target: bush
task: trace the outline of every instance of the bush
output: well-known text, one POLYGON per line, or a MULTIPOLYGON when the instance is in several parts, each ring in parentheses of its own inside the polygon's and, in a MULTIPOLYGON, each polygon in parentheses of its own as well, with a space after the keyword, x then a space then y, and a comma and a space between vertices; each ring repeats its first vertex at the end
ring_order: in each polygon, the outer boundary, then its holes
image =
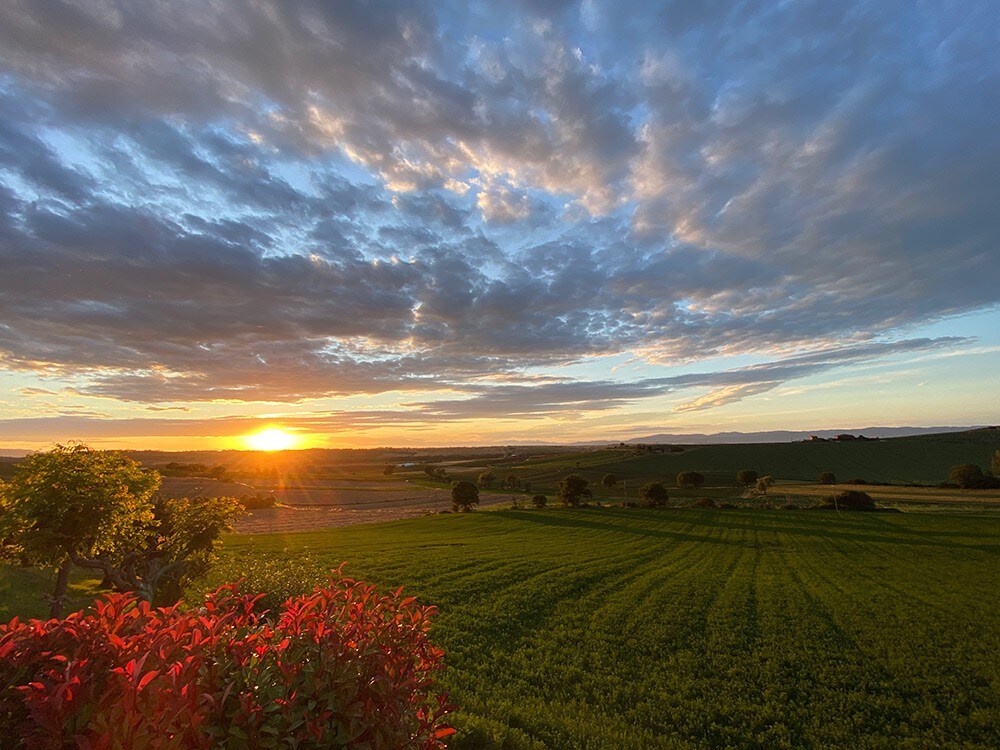
POLYGON ((817 506, 821 509, 829 509, 853 511, 873 511, 877 509, 874 500, 865 492, 854 490, 846 490, 836 495, 829 497, 823 505, 817 506))
POLYGON ((242 495, 237 500, 243 508, 247 510, 256 510, 276 507, 277 503, 276 495, 263 493, 242 495))
POLYGON ((847 484, 854 485, 865 485, 869 484, 868 481, 862 478, 855 478, 847 481, 847 484))
POLYGON ((981 488, 984 482, 985 476, 980 466, 973 464, 964 464, 953 467, 950 473, 950 480, 963 489, 974 489, 981 488))
POLYGON ((645 507, 662 507, 666 505, 668 499, 668 494, 665 488, 661 483, 655 482, 649 482, 639 489, 639 493, 642 503, 645 507))
POLYGON ((705 478, 702 474, 692 471, 685 471, 679 473, 676 478, 677 487, 684 487, 699 488, 704 484, 705 478))
POLYGON ((443 739, 454 732, 442 720, 451 707, 434 690, 434 673, 443 668, 442 653, 430 643, 426 633, 433 608, 419 607, 412 598, 378 594, 372 586, 336 577, 312 593, 290 601, 270 619, 256 613, 254 596, 240 594, 235 584, 216 591, 201 609, 154 609, 130 595, 113 594, 95 602, 93 613, 76 613, 63 620, 20 622, 17 618, 0 628, 0 681, 11 688, 0 693, 0 731, 19 748, 160 748, 164 750, 223 748, 444 748, 443 739))
POLYGON ((535 508, 542 508, 546 507, 547 503, 547 496, 540 494, 536 494, 532 499, 535 508))
POLYGON ((820 474, 818 480, 819 484, 830 485, 836 484, 836 479, 835 475, 831 472, 827 471, 820 474))
POLYGON ((718 507, 714 500, 711 498, 701 498, 694 502, 691 507, 698 508, 703 508, 714 509, 718 507))
POLYGON ((759 477, 759 473, 753 470, 743 469, 738 472, 736 478, 738 485, 745 487, 749 487, 754 485, 759 477))

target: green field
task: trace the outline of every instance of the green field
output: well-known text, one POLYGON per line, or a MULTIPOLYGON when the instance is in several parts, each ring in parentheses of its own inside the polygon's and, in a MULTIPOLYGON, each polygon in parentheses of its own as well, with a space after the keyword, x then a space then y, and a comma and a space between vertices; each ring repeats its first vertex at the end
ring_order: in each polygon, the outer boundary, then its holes
POLYGON ((443 682, 462 709, 456 718, 459 748, 860 747, 1000 747, 1000 518, 968 514, 839 514, 811 511, 588 510, 510 511, 439 517, 286 536, 233 537, 227 542, 223 578, 271 557, 285 567, 290 557, 306 554, 315 567, 347 561, 349 574, 388 586, 406 585, 409 592, 440 608, 433 636, 446 651, 449 668, 443 682))

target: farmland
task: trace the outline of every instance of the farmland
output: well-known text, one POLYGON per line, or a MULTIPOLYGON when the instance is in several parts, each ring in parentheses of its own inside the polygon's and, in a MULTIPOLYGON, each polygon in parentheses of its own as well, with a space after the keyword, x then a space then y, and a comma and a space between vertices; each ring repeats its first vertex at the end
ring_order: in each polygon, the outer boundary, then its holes
MULTIPOLYGON (((1000 747, 1000 539, 1000 491, 939 486, 957 462, 987 463, 1000 444, 1000 431, 976 430, 968 433, 852 443, 686 446, 683 451, 652 452, 630 447, 357 452, 306 451, 277 456, 193 454, 184 460, 226 463, 226 478, 170 477, 163 484, 167 495, 272 493, 280 506, 257 510, 226 538, 218 566, 187 592, 191 603, 219 583, 244 578, 275 601, 308 588, 344 561, 346 573, 388 589, 398 587, 439 608, 431 636, 448 655, 442 684, 457 705, 455 749, 809 747, 1000 747), (490 468, 501 482, 512 475, 533 490, 484 490, 479 513, 445 515, 448 481, 475 477, 490 468), (588 508, 511 509, 509 502, 540 491, 554 499, 557 481, 572 471, 589 479, 596 495, 588 508), (867 491, 881 505, 910 513, 858 513, 768 509, 809 506, 847 487, 867 491), (666 483, 673 508, 643 509, 611 506, 649 480, 666 483), (763 498, 735 485, 735 472, 742 467, 772 473, 779 481, 763 498), (705 473, 705 487, 677 489, 671 481, 681 469, 705 473), (687 508, 703 497, 739 507, 718 510, 687 508), (841 484, 817 484, 820 471, 835 471, 841 484), (447 481, 431 477, 428 467, 446 468, 447 481), (599 485, 605 473, 617 475, 614 488, 599 485)), ((0 577, 0 617, 43 615, 50 573, 5 566, 0 577)), ((78 608, 94 598, 98 581, 77 570, 72 578, 71 604, 78 608)), ((147 466, 170 458, 146 455, 147 466)))
POLYGON ((410 593, 441 608, 433 636, 449 655, 445 685, 460 706, 457 747, 599 748, 616 747, 797 747, 807 745, 866 747, 996 747, 1000 741, 1000 633, 1000 518, 973 514, 839 514, 823 512, 587 509, 508 511, 420 519, 302 534, 232 537, 227 544, 220 579, 254 572, 270 558, 287 567, 298 555, 315 571, 348 560, 347 573, 388 586, 406 585, 410 593))

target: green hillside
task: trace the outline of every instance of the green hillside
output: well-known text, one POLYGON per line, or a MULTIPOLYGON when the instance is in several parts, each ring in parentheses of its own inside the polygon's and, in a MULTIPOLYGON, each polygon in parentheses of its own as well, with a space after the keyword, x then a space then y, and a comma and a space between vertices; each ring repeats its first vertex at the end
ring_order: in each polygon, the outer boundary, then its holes
POLYGON ((976 463, 988 469, 993 453, 1000 449, 1000 430, 986 429, 973 431, 891 439, 842 442, 701 445, 685 446, 683 452, 638 454, 633 447, 565 453, 561 455, 532 459, 512 467, 519 474, 550 490, 567 472, 574 471, 597 483, 604 473, 614 473, 619 480, 628 480, 635 486, 647 481, 672 481, 679 471, 699 471, 707 477, 708 485, 733 486, 737 470, 748 468, 783 480, 814 481, 822 471, 832 471, 842 480, 860 478, 870 481, 922 483, 938 483, 947 480, 952 466, 963 463, 976 463))

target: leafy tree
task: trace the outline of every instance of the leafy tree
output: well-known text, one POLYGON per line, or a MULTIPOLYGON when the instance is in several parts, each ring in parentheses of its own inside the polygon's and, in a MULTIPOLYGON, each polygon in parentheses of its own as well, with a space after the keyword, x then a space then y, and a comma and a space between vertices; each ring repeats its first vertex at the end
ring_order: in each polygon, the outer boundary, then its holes
POLYGON ((434 473, 434 478, 440 481, 447 481, 448 477, 447 470, 443 467, 438 467, 434 473))
POLYGON ((641 487, 639 491, 640 498, 646 507, 660 507, 665 506, 668 499, 668 494, 663 484, 656 482, 650 482, 641 487))
POLYGON ((602 486, 607 489, 611 489, 616 485, 617 481, 616 475, 612 473, 607 473, 602 477, 601 482, 602 486))
POLYGON ((432 465, 427 465, 423 467, 423 472, 429 477, 433 479, 437 477, 437 468, 432 465))
POLYGON ((479 487, 484 488, 491 488, 496 481, 496 474, 491 470, 487 470, 479 475, 478 482, 479 487))
POLYGON ((452 508, 455 511, 470 512, 474 506, 479 505, 479 486, 469 481, 463 480, 453 483, 451 488, 452 508))
POLYGON ((542 508, 546 507, 547 503, 547 497, 542 494, 536 494, 532 499, 533 504, 537 508, 542 508))
POLYGON ((759 477, 759 474, 755 470, 743 469, 738 472, 736 477, 738 485, 745 487, 749 487, 754 485, 759 477))
POLYGON ((82 567, 100 570, 108 582, 120 591, 132 591, 144 600, 165 605, 173 604, 180 599, 186 584, 207 572, 215 558, 217 544, 222 534, 232 529, 232 520, 244 512, 239 500, 226 497, 200 497, 195 499, 171 498, 157 501, 153 508, 153 523, 143 529, 144 540, 133 551, 123 554, 100 554, 90 558, 74 557, 73 562, 82 567))
POLYGON ((973 464, 963 464, 953 467, 950 473, 950 479, 960 487, 964 489, 977 488, 981 487, 984 482, 985 476, 980 466, 973 464))
POLYGON ((772 476, 768 475, 757 479, 755 486, 756 492, 766 495, 769 488, 774 485, 774 480, 772 476))
POLYGON ((836 484, 836 478, 834 473, 827 471, 820 474, 818 480, 819 484, 831 485, 836 484))
POLYGON ((692 471, 685 471, 679 473, 676 478, 677 487, 682 487, 699 488, 704 484, 705 478, 702 474, 692 471))
POLYGON ((520 487, 520 480, 518 476, 514 474, 509 474, 505 481, 505 485, 511 489, 516 489, 520 487))
POLYGON ((592 492, 589 488, 589 482, 582 476, 575 474, 571 474, 564 477, 559 483, 557 495, 564 506, 578 507, 582 499, 592 498, 592 492))
POLYGON ((58 569, 49 616, 61 617, 68 587, 70 570, 74 561, 132 554, 143 547, 143 532, 155 521, 151 497, 160 484, 159 473, 143 471, 138 463, 119 453, 95 451, 83 445, 57 446, 52 451, 30 455, 20 462, 12 480, 4 489, 0 522, 0 537, 15 545, 19 558, 33 565, 58 569))

